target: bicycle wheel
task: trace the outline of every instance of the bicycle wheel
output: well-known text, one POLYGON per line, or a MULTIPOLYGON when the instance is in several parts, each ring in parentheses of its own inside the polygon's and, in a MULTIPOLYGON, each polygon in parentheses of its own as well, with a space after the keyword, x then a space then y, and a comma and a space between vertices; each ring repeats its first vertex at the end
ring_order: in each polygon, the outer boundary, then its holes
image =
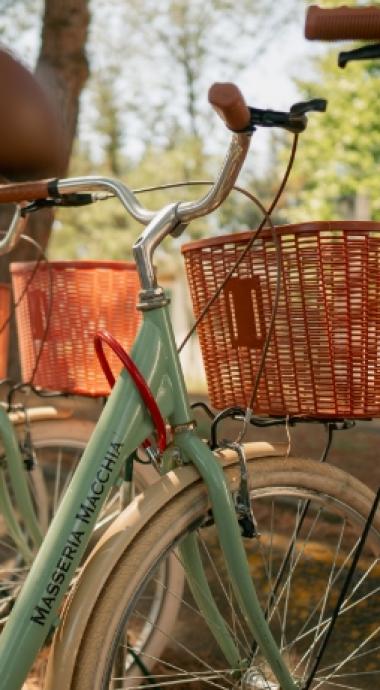
MULTIPOLYGON (((37 516, 43 532, 47 531, 48 526, 58 506, 60 500, 71 478, 94 427, 94 422, 77 419, 59 419, 55 420, 33 422, 30 426, 32 440, 35 465, 28 473, 28 477, 32 497, 35 504, 37 516)), ((0 543, 0 625, 4 624, 19 590, 29 570, 30 564, 24 561, 12 539, 6 533, 6 528, 2 524, 0 543)), ((22 443, 24 430, 20 427, 19 436, 22 443)))
MULTIPOLYGON (((66 419, 35 422, 31 424, 31 429, 35 466, 29 473, 29 479, 38 517, 42 530, 46 532, 51 521, 68 486, 95 425, 92 421, 71 418, 66 419)), ((31 565, 24 562, 12 540, 5 533, 0 538, 0 626, 4 623, 31 565)), ((92 546, 109 522, 120 512, 120 500, 119 493, 116 489, 110 496, 101 515, 91 543, 92 546)), ((152 467, 136 464, 134 475, 134 491, 139 492, 158 477, 152 467)), ((170 564, 179 572, 178 565, 174 561, 170 564)), ((162 599, 162 592, 158 592, 157 598, 162 599)))
MULTIPOLYGON (((213 686, 219 688, 239 687, 248 690, 280 690, 278 683, 260 654, 239 611, 226 575, 215 529, 209 519, 207 493, 203 482, 195 477, 178 490, 178 481, 189 469, 175 472, 175 482, 166 476, 162 490, 168 496, 170 481, 173 486, 171 497, 164 506, 149 510, 153 494, 161 489, 157 485, 147 490, 146 507, 139 501, 139 512, 144 515, 130 543, 126 543, 123 556, 116 559, 111 573, 99 591, 81 635, 75 646, 78 651, 71 680, 57 687, 75 690, 122 690, 140 687, 176 688, 213 686), (189 591, 185 591, 181 610, 174 627, 167 630, 160 624, 158 632, 164 642, 160 655, 153 654, 143 638, 144 626, 153 624, 146 607, 146 595, 151 587, 166 586, 161 580, 160 569, 170 553, 179 559, 177 547, 190 532, 197 535, 210 586, 245 665, 245 671, 239 675, 226 663, 189 591)), ((267 458, 249 461, 250 494, 261 538, 244 540, 253 579, 273 633, 295 680, 301 687, 307 678, 326 629, 373 500, 372 492, 357 480, 336 468, 307 460, 267 458), (306 502, 309 508, 302 524, 300 518, 306 502)), ((311 686, 312 690, 371 689, 378 686, 380 666, 379 588, 380 515, 374 523, 337 621, 331 642, 311 686)), ((239 474, 236 465, 225 470, 232 490, 238 488, 239 474)), ((78 590, 79 598, 85 596, 86 573, 78 590)))

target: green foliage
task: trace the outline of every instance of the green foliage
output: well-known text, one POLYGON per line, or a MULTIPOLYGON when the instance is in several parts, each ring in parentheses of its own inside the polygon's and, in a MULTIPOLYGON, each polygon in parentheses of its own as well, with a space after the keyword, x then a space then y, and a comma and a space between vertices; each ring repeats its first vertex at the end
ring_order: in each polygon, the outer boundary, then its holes
MULTIPOLYGON (((297 158, 287 196, 289 220, 296 221, 315 219, 327 219, 352 218, 356 213, 355 208, 358 198, 367 199, 372 219, 380 219, 380 198, 378 192, 378 165, 380 161, 380 106, 378 96, 380 84, 380 69, 378 62, 350 62, 344 70, 338 68, 337 63, 338 50, 348 50, 347 44, 339 44, 315 62, 316 78, 314 82, 297 82, 303 98, 325 97, 329 102, 326 114, 310 116, 307 131, 301 136, 297 158)), ((334 5, 334 3, 324 3, 324 6, 334 5)))

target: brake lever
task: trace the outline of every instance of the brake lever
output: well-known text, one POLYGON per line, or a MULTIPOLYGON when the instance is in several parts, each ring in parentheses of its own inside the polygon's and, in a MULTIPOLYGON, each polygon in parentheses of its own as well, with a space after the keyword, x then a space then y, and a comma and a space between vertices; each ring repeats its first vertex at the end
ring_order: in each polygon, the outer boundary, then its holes
POLYGON ((348 62, 352 61, 361 60, 375 59, 380 57, 380 43, 367 45, 350 51, 344 51, 339 53, 338 60, 338 65, 340 68, 344 68, 348 62))
POLYGON ((319 112, 325 112, 328 102, 324 99, 313 99, 309 101, 296 103, 291 107, 289 112, 285 112, 269 110, 263 110, 256 108, 249 107, 251 118, 250 123, 250 127, 254 130, 256 126, 265 127, 280 127, 294 133, 301 133, 306 129, 307 123, 306 113, 314 111, 319 112))
POLYGON ((291 106, 289 113, 289 120, 286 129, 293 133, 300 133, 306 129, 307 125, 307 120, 306 113, 313 112, 325 112, 327 107, 327 99, 312 99, 309 101, 299 102, 291 106))
POLYGON ((309 112, 325 112, 327 108, 327 99, 317 98, 308 101, 295 103, 290 109, 290 115, 305 115, 309 112))
POLYGON ((73 193, 71 194, 66 194, 56 199, 56 198, 39 199, 29 203, 29 204, 22 208, 21 214, 23 217, 27 215, 43 208, 56 207, 74 207, 87 205, 93 203, 93 198, 92 194, 80 193, 73 193))
POLYGON ((289 113, 280 111, 276 111, 268 109, 262 109, 251 107, 249 107, 250 115, 250 127, 254 129, 256 126, 263 127, 283 127, 288 123, 289 113))

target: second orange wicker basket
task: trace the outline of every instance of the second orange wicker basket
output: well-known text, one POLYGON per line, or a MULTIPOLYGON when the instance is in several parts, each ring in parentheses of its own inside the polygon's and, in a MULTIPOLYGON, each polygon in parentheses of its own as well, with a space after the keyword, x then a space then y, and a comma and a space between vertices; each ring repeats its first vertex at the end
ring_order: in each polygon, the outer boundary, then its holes
POLYGON ((11 299, 10 292, 10 286, 5 284, 0 284, 0 379, 6 379, 7 371, 9 336, 9 326, 10 304, 11 299))
MULTIPOLYGON (((20 303, 16 311, 21 365, 23 380, 27 382, 31 381, 41 388, 91 396, 109 395, 109 388, 95 354, 93 339, 96 332, 101 329, 109 330, 126 349, 130 348, 134 340, 139 323, 139 312, 135 309, 139 287, 137 274, 134 264, 114 261, 63 261, 42 263, 36 268, 35 262, 17 263, 11 266, 12 281, 15 301, 20 303)), ((121 367, 119 359, 110 352, 109 360, 114 373, 118 373, 121 367)))

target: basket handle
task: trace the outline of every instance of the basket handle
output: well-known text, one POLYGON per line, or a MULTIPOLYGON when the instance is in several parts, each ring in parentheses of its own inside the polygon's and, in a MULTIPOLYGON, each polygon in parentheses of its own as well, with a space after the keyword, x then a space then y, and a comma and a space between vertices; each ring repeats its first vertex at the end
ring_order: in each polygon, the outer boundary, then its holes
MULTIPOLYGON (((166 447, 166 432, 165 423, 155 399, 146 381, 132 359, 119 342, 106 330, 102 330, 97 333, 94 338, 94 344, 96 353, 104 373, 111 388, 115 385, 115 379, 103 350, 103 343, 106 343, 114 352, 130 375, 144 402, 152 418, 157 433, 159 450, 162 454, 166 447)), ((146 448, 146 441, 144 445, 146 448)))

